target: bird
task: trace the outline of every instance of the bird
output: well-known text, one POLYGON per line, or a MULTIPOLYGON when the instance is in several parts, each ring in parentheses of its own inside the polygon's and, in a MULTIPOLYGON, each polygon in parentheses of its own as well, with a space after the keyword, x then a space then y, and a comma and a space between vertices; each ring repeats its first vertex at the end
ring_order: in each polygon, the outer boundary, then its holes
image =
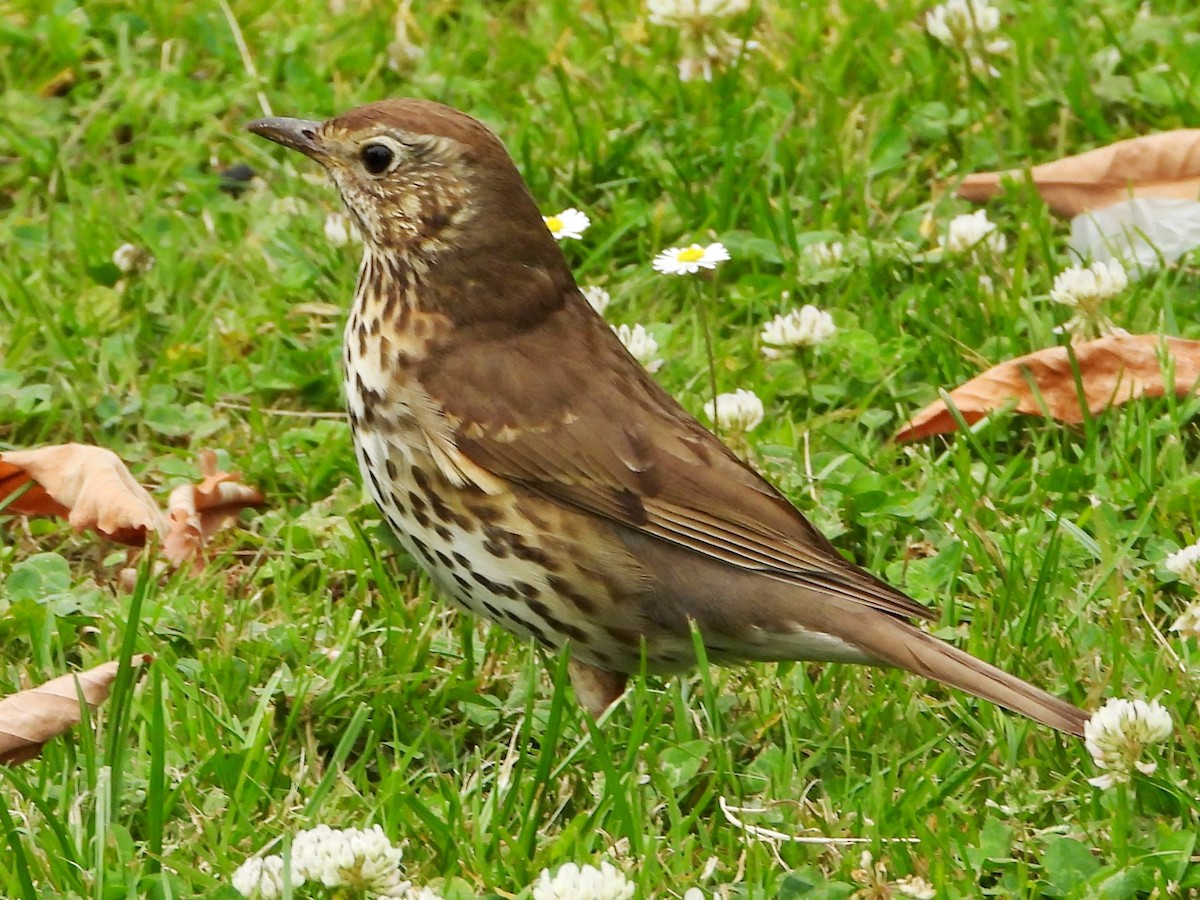
POLYGON ((496 133, 465 112, 425 99, 396 98, 363 105, 323 121, 271 116, 248 123, 248 131, 305 155, 325 168, 363 238, 363 257, 344 333, 343 369, 348 416, 363 483, 398 539, 451 602, 555 653, 567 651, 570 682, 583 709, 597 718, 622 695, 630 674, 684 672, 698 664, 693 629, 711 663, 800 660, 899 667, 972 694, 1065 733, 1082 737, 1087 712, 929 634, 913 622, 934 618, 931 610, 844 557, 779 490, 732 452, 649 375, 585 299, 518 169, 496 133))

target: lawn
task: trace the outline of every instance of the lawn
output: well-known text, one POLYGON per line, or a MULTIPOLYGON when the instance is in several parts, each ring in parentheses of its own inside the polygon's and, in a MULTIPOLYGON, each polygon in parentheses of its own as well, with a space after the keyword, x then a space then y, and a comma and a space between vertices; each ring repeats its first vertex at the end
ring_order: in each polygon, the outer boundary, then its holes
MULTIPOLYGON (((611 861, 646 898, 885 898, 927 882, 939 897, 1182 897, 1199 893, 1200 643, 1170 628, 1196 594, 1162 562, 1200 537, 1200 399, 1140 399, 1072 426, 1004 410, 960 434, 900 444, 890 438, 913 413, 992 364, 1059 343, 1071 310, 1048 300, 1055 275, 1072 265, 1068 225, 1020 182, 986 207, 1003 240, 964 254, 939 250, 952 218, 976 209, 952 194, 961 175, 1045 161, 1131 137, 1195 125, 1200 99, 1200 10, 1192 0, 998 0, 1000 46, 964 53, 928 34, 925 4, 913 0, 769 1, 705 24, 756 44, 689 77, 697 34, 657 22, 633 0, 429 0, 404 11, 363 0, 37 3, 15 0, 0 11, 0 451, 77 440, 114 449, 157 497, 198 477, 197 454, 208 448, 268 499, 212 541, 205 565, 174 572, 55 519, 0 518, 0 695, 134 653, 155 658, 86 722, 22 765, 0 769, 0 897, 238 897, 231 875, 252 855, 283 853, 305 828, 380 828, 403 851, 406 877, 448 898, 526 897, 543 868, 611 861), (325 233, 341 202, 316 165, 247 134, 245 123, 266 114, 322 118, 389 95, 433 98, 472 113, 500 134, 546 215, 577 207, 592 224, 562 246, 581 284, 606 289, 610 323, 645 326, 664 362, 655 376, 698 417, 713 391, 754 390, 766 418, 732 442, 850 557, 939 611, 931 631, 1089 710, 1116 696, 1161 701, 1175 722, 1171 739, 1146 753, 1158 769, 1106 790, 1083 743, 913 675, 889 670, 803 663, 707 669, 683 678, 641 677, 599 728, 576 705, 560 660, 448 607, 393 539, 362 491, 342 409, 339 344, 360 250, 325 233), (772 317, 805 303, 832 314, 835 335, 776 360, 763 355, 759 332, 772 317), (655 253, 720 241, 732 257, 707 274, 679 278, 652 270, 655 253), (123 272, 112 255, 128 242, 154 260, 123 272)), ((1200 339, 1200 274, 1193 257, 1132 280, 1105 311, 1126 330, 1200 339)), ((335 896, 309 883, 295 897, 335 896)))

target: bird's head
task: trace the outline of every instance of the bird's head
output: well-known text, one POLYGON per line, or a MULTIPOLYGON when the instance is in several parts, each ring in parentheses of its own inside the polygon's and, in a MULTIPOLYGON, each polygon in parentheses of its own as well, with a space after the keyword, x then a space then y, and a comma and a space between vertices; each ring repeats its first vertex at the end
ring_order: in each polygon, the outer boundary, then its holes
MULTIPOLYGON (((442 104, 416 99, 394 99, 362 106, 322 122, 290 118, 266 118, 249 123, 249 131, 300 152, 320 163, 331 176, 370 250, 411 255, 430 261, 446 249, 482 254, 498 241, 507 244, 518 235, 525 254, 558 256, 533 199, 499 139, 477 120, 442 104)), ((510 253, 513 247, 496 248, 510 253)))

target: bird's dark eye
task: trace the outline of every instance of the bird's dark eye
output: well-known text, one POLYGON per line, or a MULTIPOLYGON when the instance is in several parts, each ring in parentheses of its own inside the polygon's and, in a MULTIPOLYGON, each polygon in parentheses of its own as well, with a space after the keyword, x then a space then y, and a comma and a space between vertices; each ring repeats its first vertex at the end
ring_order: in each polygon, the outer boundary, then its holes
POLYGON ((394 158, 394 152, 387 146, 380 143, 373 143, 365 146, 361 152, 361 158, 364 166, 369 173, 376 175, 384 173, 392 163, 394 158))

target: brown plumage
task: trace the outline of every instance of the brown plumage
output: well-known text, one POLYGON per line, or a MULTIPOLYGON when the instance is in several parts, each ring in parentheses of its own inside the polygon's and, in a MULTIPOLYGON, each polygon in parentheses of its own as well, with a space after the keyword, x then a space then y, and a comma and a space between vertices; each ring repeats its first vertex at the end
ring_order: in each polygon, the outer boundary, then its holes
POLYGON ((401 541, 455 602, 555 651, 570 643, 572 679, 580 700, 596 715, 613 701, 642 660, 664 672, 695 664, 689 623, 695 622, 710 658, 718 661, 804 659, 894 665, 936 679, 1071 734, 1081 735, 1086 713, 919 630, 907 620, 931 616, 923 606, 845 559, 777 490, 733 455, 649 376, 582 297, 528 190, 499 140, 479 122, 450 108, 421 100, 392 100, 359 108, 323 123, 291 119, 259 119, 250 130, 311 157, 327 168, 364 237, 365 254, 344 343, 347 398, 358 458, 368 487, 401 541))

